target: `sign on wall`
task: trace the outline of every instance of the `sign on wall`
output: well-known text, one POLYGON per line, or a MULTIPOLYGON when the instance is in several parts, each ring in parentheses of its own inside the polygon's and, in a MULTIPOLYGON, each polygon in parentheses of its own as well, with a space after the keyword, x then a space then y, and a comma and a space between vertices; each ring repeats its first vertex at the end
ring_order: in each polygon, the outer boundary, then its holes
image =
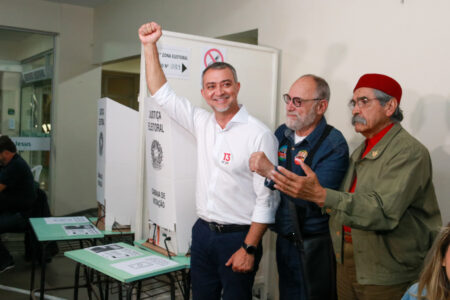
POLYGON ((158 48, 160 63, 163 70, 167 78, 175 78, 189 80, 190 62, 190 50, 187 48, 162 46, 158 48))
POLYGON ((50 151, 50 137, 11 137, 11 139, 16 145, 18 151, 50 151))

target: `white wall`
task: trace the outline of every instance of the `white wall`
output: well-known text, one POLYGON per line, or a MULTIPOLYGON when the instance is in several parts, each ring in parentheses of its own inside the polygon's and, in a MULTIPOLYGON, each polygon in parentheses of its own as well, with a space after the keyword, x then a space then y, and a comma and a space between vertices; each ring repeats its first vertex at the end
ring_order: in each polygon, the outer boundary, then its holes
POLYGON ((100 96, 100 71, 89 72, 92 68, 93 18, 93 9, 38 0, 0 0, 0 25, 58 33, 56 41, 55 70, 55 85, 53 103, 52 132, 52 155, 51 160, 52 168, 50 193, 53 212, 57 215, 65 214, 94 207, 96 206, 95 191, 95 172, 96 112, 96 101, 100 96))
MULTIPOLYGON (((98 62, 111 60, 138 54, 140 49, 136 31, 140 25, 149 20, 158 21, 165 30, 214 37, 241 32, 258 28, 259 44, 281 49, 280 80, 280 95, 288 90, 293 81, 302 74, 313 73, 324 77, 331 85, 332 97, 327 116, 328 122, 342 131, 353 149, 364 139, 355 133, 350 124, 350 112, 347 105, 357 80, 363 73, 376 72, 388 74, 398 80, 404 91, 401 105, 406 115, 402 125, 427 146, 430 151, 433 162, 435 185, 445 224, 450 221, 450 205, 447 198, 450 193, 450 116, 450 87, 448 83, 450 76, 450 41, 448 37, 450 2, 444 0, 430 1, 408 0, 348 0, 338 1, 316 0, 292 0, 274 1, 270 0, 224 1, 198 0, 185 1, 167 0, 135 0, 131 1, 111 0, 108 4, 95 8, 94 60, 98 62)), ((278 123, 284 123, 284 106, 280 100, 278 108, 278 123)), ((270 290, 273 297, 278 291, 272 285, 270 290)))
MULTIPOLYGON (((434 166, 434 180, 445 223, 450 221, 450 205, 447 200, 450 189, 450 138, 450 87, 448 83, 450 76, 450 41, 448 37, 450 2, 442 0, 432 2, 415 0, 380 0, 376 1, 364 0, 329 1, 323 0, 295 0, 273 1, 269 0, 225 1, 194 0, 187 2, 172 0, 149 1, 141 0, 127 1, 111 0, 108 4, 95 8, 94 61, 106 61, 139 53, 139 44, 136 32, 138 27, 147 20, 154 20, 162 24, 163 29, 212 37, 235 33, 258 28, 259 44, 281 49, 280 94, 288 90, 291 83, 301 74, 312 73, 322 76, 331 84, 332 97, 327 117, 329 122, 343 131, 353 150, 363 139, 354 132, 349 122, 350 113, 346 105, 352 94, 352 90, 358 78, 364 73, 377 72, 388 74, 398 80, 404 91, 401 105, 406 115, 402 125, 427 146, 430 151, 434 166), (118 22, 121 18, 127 22, 118 22)), ((279 124, 284 121, 284 106, 280 101, 278 110, 279 124)))

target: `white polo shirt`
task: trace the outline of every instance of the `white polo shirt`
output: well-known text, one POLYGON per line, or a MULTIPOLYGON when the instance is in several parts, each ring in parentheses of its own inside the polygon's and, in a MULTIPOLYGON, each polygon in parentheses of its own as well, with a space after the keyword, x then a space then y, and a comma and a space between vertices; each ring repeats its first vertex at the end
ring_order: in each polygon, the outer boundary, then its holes
POLYGON ((240 106, 240 109, 223 130, 215 120, 214 114, 191 104, 186 98, 177 96, 167 82, 151 97, 175 120, 195 136, 197 141, 197 162, 196 207, 198 216, 207 221, 211 221, 223 224, 249 224, 253 222, 269 224, 275 222, 275 214, 278 204, 275 193, 264 186, 264 178, 257 174, 250 171, 249 164, 250 155, 257 151, 263 151, 272 163, 276 165, 278 142, 270 130, 260 121, 248 114, 244 106, 240 106))

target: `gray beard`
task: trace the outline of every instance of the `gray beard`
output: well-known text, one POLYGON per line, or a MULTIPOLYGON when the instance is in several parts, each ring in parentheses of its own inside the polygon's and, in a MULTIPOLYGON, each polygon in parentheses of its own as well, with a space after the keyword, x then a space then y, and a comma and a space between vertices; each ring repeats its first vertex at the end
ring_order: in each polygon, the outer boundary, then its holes
POLYGON ((229 110, 230 106, 229 106, 219 109, 214 107, 213 110, 214 110, 220 113, 225 112, 228 110, 229 110))
POLYGON ((294 131, 300 130, 306 127, 307 127, 313 123, 315 118, 315 114, 313 109, 311 109, 309 113, 303 118, 298 114, 298 112, 289 113, 289 115, 296 115, 297 119, 293 120, 294 119, 287 119, 286 122, 286 126, 290 129, 294 131))

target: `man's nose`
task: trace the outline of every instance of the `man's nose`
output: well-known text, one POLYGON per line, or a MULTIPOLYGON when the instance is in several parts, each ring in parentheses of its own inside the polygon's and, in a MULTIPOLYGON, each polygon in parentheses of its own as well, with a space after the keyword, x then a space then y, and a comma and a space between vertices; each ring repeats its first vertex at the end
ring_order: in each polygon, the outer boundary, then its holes
POLYGON ((292 100, 291 100, 287 103, 286 104, 286 110, 288 111, 292 111, 296 110, 296 106, 294 105, 292 100))
POLYGON ((217 85, 216 89, 215 90, 216 94, 220 94, 219 95, 223 94, 223 87, 221 85, 217 85))

